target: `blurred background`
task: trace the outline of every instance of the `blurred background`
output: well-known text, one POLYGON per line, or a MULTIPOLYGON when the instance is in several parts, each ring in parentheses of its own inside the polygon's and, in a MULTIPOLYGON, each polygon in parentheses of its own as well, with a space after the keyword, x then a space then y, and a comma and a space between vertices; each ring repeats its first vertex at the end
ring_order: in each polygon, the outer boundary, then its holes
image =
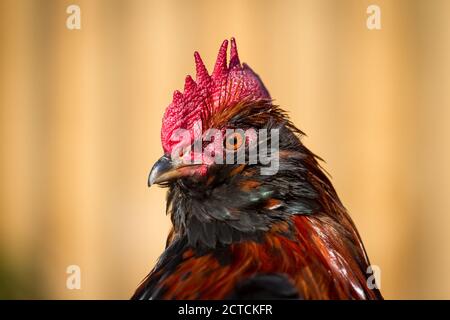
POLYGON ((170 222, 165 215, 165 190, 146 186, 149 169, 162 152, 159 136, 161 119, 174 89, 182 89, 185 75, 194 73, 193 52, 198 49, 211 72, 220 44, 224 38, 236 37, 242 60, 259 73, 276 102, 289 111, 295 123, 308 134, 304 143, 327 161, 325 167, 361 233, 372 263, 381 267, 381 288, 386 298, 417 299, 450 298, 450 85, 450 2, 446 0, 415 0, 203 1, 74 0, 70 1, 0 0, 0 298, 98 299, 127 299, 150 270, 163 249, 170 222), (66 267, 73 264, 81 267, 81 290, 66 289, 66 267), (366 29, 367 8, 370 4, 380 5, 382 30, 366 29), (81 30, 68 30, 66 9, 72 3, 81 7, 81 30))

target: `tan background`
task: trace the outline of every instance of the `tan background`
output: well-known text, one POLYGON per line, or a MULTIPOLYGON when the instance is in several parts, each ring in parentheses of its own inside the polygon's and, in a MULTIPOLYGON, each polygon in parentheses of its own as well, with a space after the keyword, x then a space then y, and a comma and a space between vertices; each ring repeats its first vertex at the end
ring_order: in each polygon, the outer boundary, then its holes
POLYGON ((160 120, 174 90, 182 88, 185 75, 194 72, 192 51, 199 50, 211 71, 221 41, 232 36, 237 38, 242 60, 247 62, 260 74, 273 97, 290 112, 295 123, 309 135, 304 142, 327 161, 326 168, 332 175, 335 186, 359 228, 373 264, 380 265, 382 272, 382 290, 386 298, 450 298, 450 125, 450 19, 450 1, 377 0, 283 1, 36 1, 1 0, 0 7, 0 298, 128 298, 152 266, 162 250, 169 223, 164 214, 164 190, 145 187, 148 170, 161 153, 159 137, 160 120), (81 6, 82 31, 70 31, 65 28, 66 7, 73 2, 81 6), (380 5, 382 12, 382 31, 369 31, 366 27, 366 7, 373 3, 380 5), (66 290, 66 266, 78 264, 82 272, 82 290, 66 290))

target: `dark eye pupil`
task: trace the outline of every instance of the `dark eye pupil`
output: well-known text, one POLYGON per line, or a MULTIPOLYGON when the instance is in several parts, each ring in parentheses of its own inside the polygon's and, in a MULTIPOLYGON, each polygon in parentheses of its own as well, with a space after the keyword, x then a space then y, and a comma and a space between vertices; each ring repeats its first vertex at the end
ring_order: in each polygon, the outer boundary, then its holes
POLYGON ((237 134, 238 133, 234 133, 232 134, 231 134, 224 139, 225 143, 225 147, 230 150, 236 150, 241 146, 242 142, 242 140, 241 135, 237 134))

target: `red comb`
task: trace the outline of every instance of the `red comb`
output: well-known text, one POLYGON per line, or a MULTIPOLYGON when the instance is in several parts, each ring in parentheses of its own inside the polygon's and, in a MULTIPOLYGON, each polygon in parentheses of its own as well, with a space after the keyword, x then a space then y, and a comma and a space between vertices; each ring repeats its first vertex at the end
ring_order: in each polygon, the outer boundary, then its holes
POLYGON ((186 77, 184 89, 184 93, 177 91, 174 92, 172 103, 168 106, 164 115, 161 133, 161 138, 164 151, 167 153, 171 152, 172 145, 176 143, 169 140, 176 129, 184 129, 193 130, 193 124, 200 120, 204 125, 208 116, 219 109, 224 108, 240 101, 244 101, 264 99, 270 99, 270 95, 258 75, 253 72, 246 64, 241 65, 238 55, 235 39, 231 39, 230 61, 227 66, 227 54, 228 40, 223 41, 219 51, 213 72, 210 76, 198 52, 194 53, 196 68, 196 82, 189 76, 186 77))

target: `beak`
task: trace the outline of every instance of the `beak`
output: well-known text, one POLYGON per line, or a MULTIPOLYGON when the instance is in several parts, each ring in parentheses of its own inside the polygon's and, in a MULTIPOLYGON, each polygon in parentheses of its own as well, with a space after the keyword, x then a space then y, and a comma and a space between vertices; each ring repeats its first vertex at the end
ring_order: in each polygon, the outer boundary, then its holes
POLYGON ((160 184, 166 182, 172 181, 179 178, 184 177, 191 176, 195 174, 195 170, 200 165, 188 164, 183 164, 175 165, 172 161, 168 155, 164 155, 154 164, 149 175, 148 180, 148 185, 149 187, 154 184, 160 184))

